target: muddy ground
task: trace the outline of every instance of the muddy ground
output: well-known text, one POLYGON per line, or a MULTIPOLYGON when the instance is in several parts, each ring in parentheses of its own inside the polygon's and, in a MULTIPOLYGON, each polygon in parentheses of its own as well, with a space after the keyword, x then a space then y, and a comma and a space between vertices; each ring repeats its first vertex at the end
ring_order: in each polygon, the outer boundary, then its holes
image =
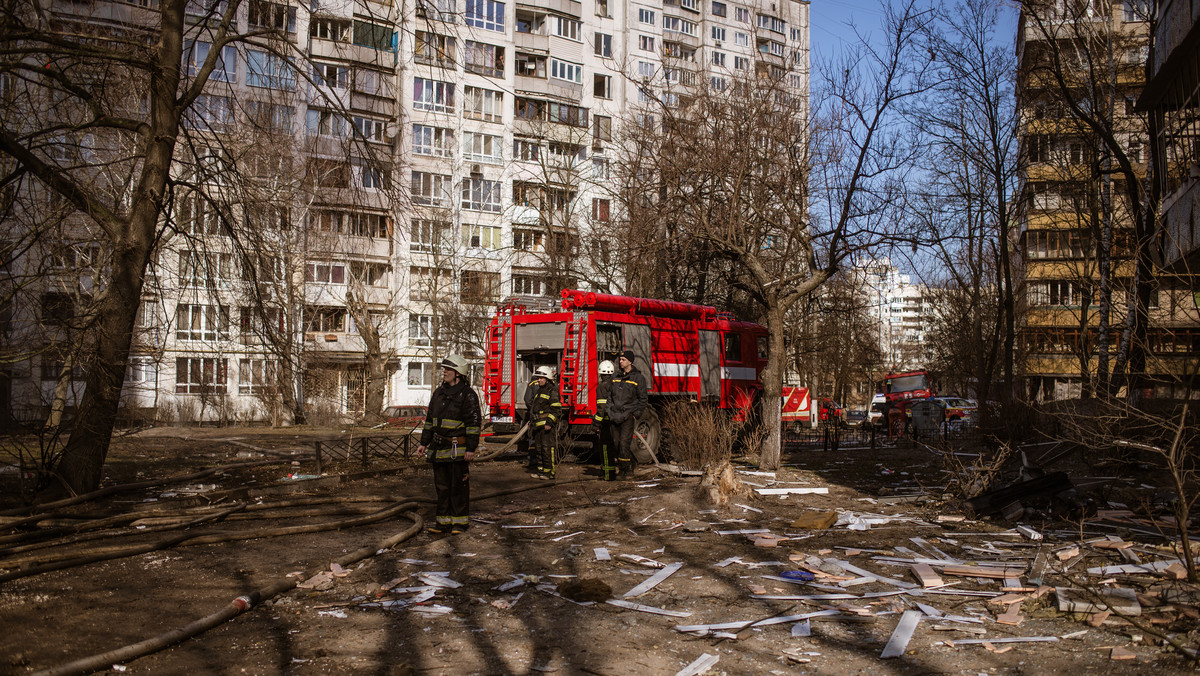
MULTIPOLYGON (((825 488, 828 494, 741 497, 716 510, 699 486, 700 479, 645 467, 633 482, 600 482, 589 465, 563 465, 555 483, 531 479, 518 458, 479 463, 472 469, 473 523, 468 533, 452 536, 415 535, 348 568, 348 575, 281 594, 192 639, 114 667, 121 673, 306 674, 674 674, 706 655, 718 658, 708 674, 1181 673, 1193 671, 1186 659, 1163 646, 1155 631, 1197 646, 1195 587, 1154 574, 1084 574, 1087 568, 1126 563, 1119 550, 1095 547, 1096 538, 1120 536, 1143 563, 1172 558, 1144 522, 1060 521, 1032 509, 1020 521, 1046 535, 1040 543, 1024 539, 1003 519, 938 521, 965 513, 953 499, 944 462, 924 447, 896 447, 795 450, 776 475, 739 474, 752 488, 825 488), (943 574, 945 594, 921 593, 907 563, 880 561, 877 556, 1034 564, 1040 551, 1046 572, 1025 571, 1019 587, 1099 583, 1140 592, 1141 615, 1132 621, 1059 612, 1055 592, 1023 592, 1014 625, 996 621, 1008 606, 989 602, 1001 591, 1001 580, 943 574), (703 637, 674 627, 793 616, 835 610, 812 620, 770 623, 703 637), (902 656, 884 660, 880 656, 903 614, 921 605, 931 614, 922 616, 902 656), (604 595, 683 616, 670 616, 606 603, 570 601, 562 584, 583 581, 604 595), (842 522, 824 530, 793 527, 795 519, 834 511, 842 522), (683 566, 643 594, 624 600, 624 595, 666 565, 683 566), (1083 542, 1067 577, 1055 572, 1062 548, 1083 542), (735 531, 762 530, 787 538, 768 548, 735 531), (806 570, 817 573, 816 586, 773 578, 806 570), (822 600, 754 597, 847 594, 822 600), (848 527, 855 517, 876 520, 864 531, 848 527), (1001 638, 989 645, 953 641, 1001 638), (1032 636, 1043 642, 1002 642, 1032 636)), ((181 546, 0 582, 0 672, 26 674, 146 639, 219 610, 238 596, 302 570, 310 574, 351 553, 413 528, 413 521, 400 515, 377 523, 334 531, 181 546)), ((287 479, 314 470, 305 454, 302 463, 243 468, 191 482, 126 492, 74 507, 38 528, 59 527, 62 539, 87 519, 144 509, 270 503, 331 495, 339 505, 373 511, 416 497, 420 516, 432 520, 432 474, 424 463, 331 466, 322 480, 287 479)), ((115 441, 106 484, 177 475, 202 468, 261 459, 307 447, 308 439, 260 430, 172 430, 152 430, 115 441)), ((1080 488, 1079 498, 1103 509, 1137 508, 1167 484, 1147 465, 1098 466, 1079 458, 1060 461, 1080 488)), ((193 525, 187 532, 239 533, 349 518, 326 505, 301 505, 264 521, 237 512, 221 522, 193 525)), ((38 547, 29 525, 3 531, 0 566, 18 557, 53 556, 64 548, 38 547)), ((181 532, 152 525, 70 545, 83 555, 120 543, 157 541, 181 532)))

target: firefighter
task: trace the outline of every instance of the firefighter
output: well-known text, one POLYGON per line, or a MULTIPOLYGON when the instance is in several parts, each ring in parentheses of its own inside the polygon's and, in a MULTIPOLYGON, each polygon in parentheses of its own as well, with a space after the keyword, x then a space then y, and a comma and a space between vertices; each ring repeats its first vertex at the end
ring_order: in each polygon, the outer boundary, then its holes
POLYGON ((554 479, 556 472, 555 441, 558 416, 561 407, 557 385, 554 381, 555 376, 553 368, 549 366, 539 366, 534 373, 534 379, 526 389, 524 399, 526 407, 526 418, 530 421, 531 448, 537 455, 537 466, 532 476, 541 479, 554 479))
POLYGON ((603 360, 598 367, 598 381, 596 391, 596 414, 594 418, 596 436, 601 453, 601 471, 603 480, 612 481, 616 479, 617 466, 612 434, 612 426, 607 417, 607 405, 610 394, 615 368, 611 360, 603 360))
POLYGON ((433 465, 434 485, 437 498, 436 523, 428 528, 428 533, 439 534, 447 532, 458 535, 469 527, 469 478, 468 463, 473 460, 480 436, 481 416, 478 396, 468 381, 468 363, 461 355, 449 355, 439 363, 443 370, 443 382, 434 392, 431 398, 418 448, 433 465))
POLYGON ((637 463, 632 454, 632 447, 636 420, 646 408, 648 397, 648 384, 646 378, 634 365, 635 356, 632 350, 625 350, 618 360, 619 371, 611 380, 610 390, 607 405, 607 414, 614 428, 613 433, 617 450, 617 469, 619 478, 632 478, 636 470, 637 463))

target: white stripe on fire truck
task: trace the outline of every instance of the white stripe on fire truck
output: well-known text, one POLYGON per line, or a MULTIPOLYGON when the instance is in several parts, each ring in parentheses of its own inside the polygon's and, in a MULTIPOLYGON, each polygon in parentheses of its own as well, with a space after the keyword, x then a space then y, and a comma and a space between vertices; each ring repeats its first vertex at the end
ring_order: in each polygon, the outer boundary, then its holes
POLYGON ((654 375, 662 377, 672 377, 693 378, 699 376, 699 368, 697 364, 670 363, 654 363, 653 366, 654 375))
POLYGON ((750 367, 722 367, 722 378, 729 380, 756 380, 757 374, 754 368, 750 367))

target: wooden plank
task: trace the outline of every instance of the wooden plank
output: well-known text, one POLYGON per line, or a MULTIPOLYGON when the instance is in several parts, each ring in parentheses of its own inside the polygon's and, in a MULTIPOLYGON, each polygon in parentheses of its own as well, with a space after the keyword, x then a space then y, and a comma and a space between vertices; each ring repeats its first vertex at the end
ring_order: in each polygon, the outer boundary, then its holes
POLYGON ((751 620, 699 625, 677 625, 673 629, 685 633, 707 633, 713 631, 729 629, 739 629, 753 623, 757 627, 783 623, 803 621, 811 618, 834 615, 839 615, 841 611, 829 609, 802 614, 776 617, 756 622, 751 620))
POLYGON ((1087 573, 1091 575, 1105 575, 1139 573, 1155 573, 1164 570, 1174 564, 1181 563, 1177 558, 1172 560, 1163 560, 1142 564, 1131 564, 1112 566, 1107 566, 1088 568, 1087 573))
POLYGON ((644 605, 617 599, 609 599, 606 603, 616 606, 637 611, 673 617, 689 617, 691 612, 673 611, 644 605))
POLYGON ((945 584, 943 580, 934 570, 930 565, 922 563, 918 563, 911 566, 911 573, 922 586, 926 588, 941 586, 945 584))
POLYGON ((880 655, 881 660, 902 656, 923 614, 920 610, 907 610, 902 615, 896 627, 880 655))
POLYGON ((719 661, 719 656, 705 653, 683 669, 677 672, 675 676, 696 676, 705 672, 712 668, 719 661))
POLYGON ((946 565, 941 567, 943 574, 994 579, 1003 579, 1009 577, 1016 577, 1026 572, 1027 567, 1023 564, 1005 564, 1001 566, 946 565))
POLYGON ((677 562, 668 565, 657 572, 649 578, 623 594, 623 598, 633 598, 642 595, 672 575, 683 567, 683 562, 677 562))
POLYGON ((871 577, 881 582, 904 589, 910 589, 918 587, 915 584, 899 580, 888 578, 852 565, 845 561, 833 559, 827 559, 826 562, 833 563, 847 571, 852 572, 860 576, 871 577))
POLYGON ((1020 613, 1022 602, 1019 601, 1011 604, 1005 612, 996 618, 997 623, 1013 626, 1019 625, 1024 620, 1020 613))
POLYGON ((828 487, 813 487, 809 488, 799 487, 795 488, 761 488, 755 489, 758 494, 765 495, 784 495, 795 494, 799 495, 808 494, 828 494, 828 487))

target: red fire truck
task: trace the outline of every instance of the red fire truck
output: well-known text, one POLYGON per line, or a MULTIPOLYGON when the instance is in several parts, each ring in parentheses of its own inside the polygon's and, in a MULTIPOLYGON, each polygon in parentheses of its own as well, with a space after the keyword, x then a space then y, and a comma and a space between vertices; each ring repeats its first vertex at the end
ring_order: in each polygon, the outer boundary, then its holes
POLYGON ((636 354, 635 367, 649 377, 649 408, 638 421, 637 430, 656 452, 662 429, 655 409, 673 400, 701 401, 738 412, 746 412, 762 391, 759 376, 766 363, 766 328, 738 320, 709 306, 564 289, 559 302, 514 299, 501 306, 488 328, 484 394, 496 434, 514 433, 522 416, 524 391, 535 368, 546 365, 556 368, 565 420, 573 434, 587 434, 594 416, 598 364, 605 359, 616 363, 618 355, 627 348, 636 354))
POLYGON ((936 393, 933 379, 928 370, 916 370, 904 372, 896 372, 887 374, 884 379, 884 394, 889 408, 888 419, 884 421, 888 428, 890 436, 896 437, 904 433, 907 418, 911 415, 910 408, 913 403, 934 397, 936 393))

